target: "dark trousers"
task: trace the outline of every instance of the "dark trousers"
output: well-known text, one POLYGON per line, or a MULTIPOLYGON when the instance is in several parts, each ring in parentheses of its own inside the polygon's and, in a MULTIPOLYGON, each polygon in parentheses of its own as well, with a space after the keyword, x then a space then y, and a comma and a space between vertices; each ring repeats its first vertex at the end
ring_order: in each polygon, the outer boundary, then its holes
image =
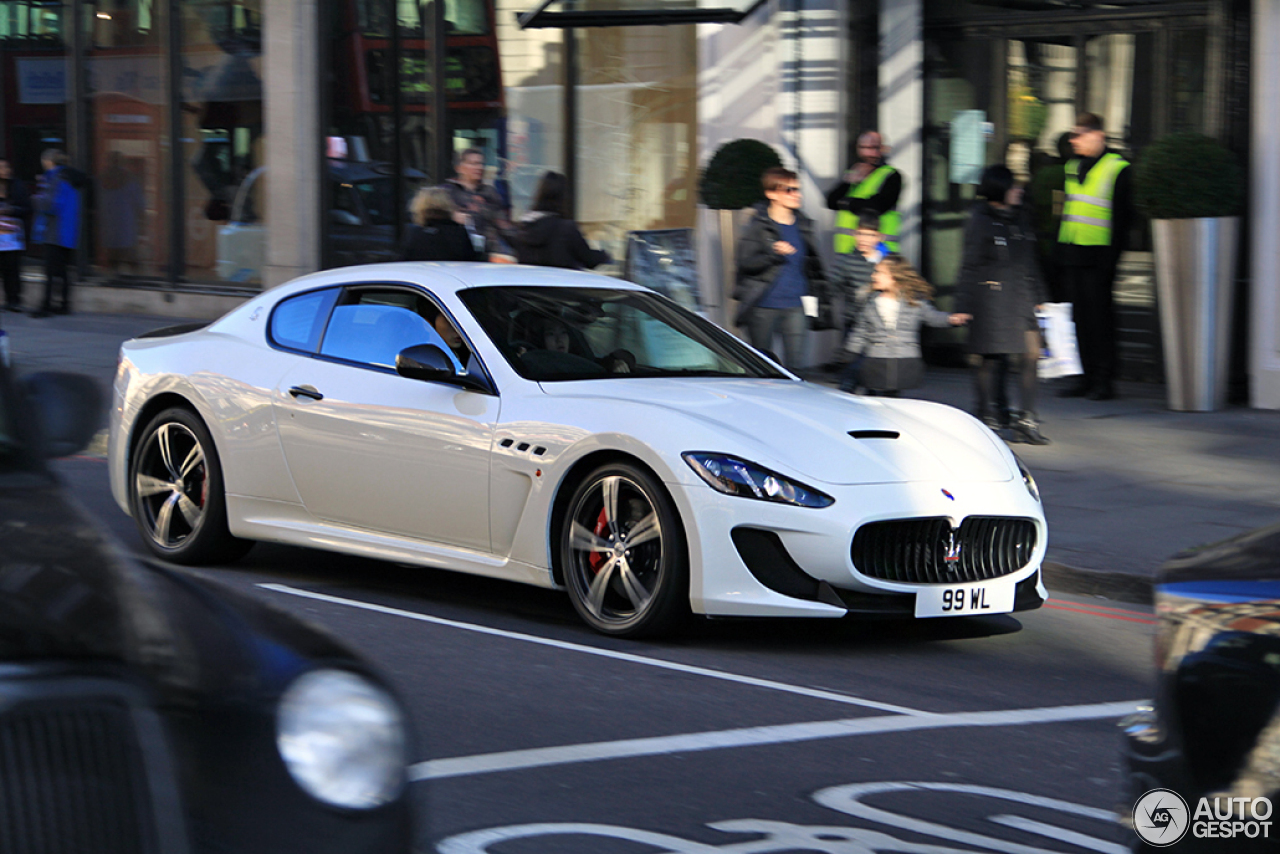
POLYGON ((52 244, 45 244, 46 277, 43 310, 50 311, 59 308, 64 311, 71 310, 69 269, 75 250, 52 244), (60 280, 60 306, 55 306, 53 301, 55 290, 55 280, 60 280))
POLYGON ((973 356, 975 371, 976 414, 979 418, 992 417, 1003 425, 1010 421, 1009 398, 1007 388, 1007 378, 1010 373, 1018 374, 1019 397, 1022 413, 1021 417, 1036 420, 1037 364, 1039 353, 1039 331, 1027 331, 1026 336, 1026 352, 1019 354, 985 354, 973 356))
POLYGON ((21 278, 21 258, 23 254, 21 250, 0 252, 0 275, 3 279, 3 287, 5 303, 8 306, 19 306, 21 302, 22 283, 21 278))
POLYGON ((1115 379, 1117 363, 1116 330, 1112 291, 1114 271, 1109 265, 1065 266, 1061 268, 1066 295, 1073 305, 1073 313, 1084 384, 1094 388, 1108 388, 1115 379))
POLYGON ((783 339, 784 353, 783 365, 793 372, 804 367, 804 350, 807 321, 802 308, 798 306, 793 308, 754 308, 746 325, 751 344, 758 349, 773 351, 775 332, 780 331, 783 339))

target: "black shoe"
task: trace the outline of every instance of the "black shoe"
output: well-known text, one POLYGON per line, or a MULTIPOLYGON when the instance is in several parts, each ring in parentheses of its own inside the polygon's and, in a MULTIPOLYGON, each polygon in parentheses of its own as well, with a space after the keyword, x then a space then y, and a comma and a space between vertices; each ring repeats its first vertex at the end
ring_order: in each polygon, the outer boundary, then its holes
POLYGON ((1065 398, 1070 397, 1082 397, 1088 395, 1091 389, 1089 384, 1085 380, 1080 380, 1058 390, 1056 396, 1065 398))
POLYGON ((16 303, 9 303, 4 306, 4 310, 7 311, 17 313, 21 313, 23 310, 20 304, 16 303))
POLYGON ((64 304, 52 312, 59 315, 69 315, 73 313, 70 307, 64 304))
POLYGON ((1013 431, 1020 440, 1030 445, 1049 445, 1051 441, 1040 432, 1038 423, 1034 418, 1024 417, 1014 422, 1013 431))
POLYGON ((1109 400, 1114 399, 1116 396, 1114 389, 1110 384, 1093 387, 1086 395, 1087 399, 1096 401, 1109 400))
POLYGON ((50 317, 52 313, 49 309, 42 308, 37 310, 32 311, 29 316, 38 319, 50 317))

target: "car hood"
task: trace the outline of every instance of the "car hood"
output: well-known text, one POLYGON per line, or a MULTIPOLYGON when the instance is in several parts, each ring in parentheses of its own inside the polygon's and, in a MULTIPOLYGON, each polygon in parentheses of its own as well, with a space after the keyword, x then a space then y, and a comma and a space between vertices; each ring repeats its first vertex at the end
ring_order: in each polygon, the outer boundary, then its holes
POLYGON ((778 465, 811 481, 843 485, 945 480, 953 483, 1006 482, 1016 474, 1004 445, 976 420, 954 408, 923 401, 857 397, 803 382, 761 379, 661 378, 622 378, 606 380, 541 384, 546 394, 560 398, 651 408, 664 426, 694 444, 677 451, 718 451, 751 456, 756 463, 778 465), (687 427, 703 426, 724 440, 709 447, 705 432, 680 428, 682 422, 687 427))
POLYGON ((350 656, 323 631, 228 588, 188 572, 144 565, 125 554, 45 472, 0 474, 0 642, 0 663, 114 663, 142 669, 162 692, 174 699, 194 693, 219 695, 256 690, 277 690, 312 661, 350 660, 350 656))

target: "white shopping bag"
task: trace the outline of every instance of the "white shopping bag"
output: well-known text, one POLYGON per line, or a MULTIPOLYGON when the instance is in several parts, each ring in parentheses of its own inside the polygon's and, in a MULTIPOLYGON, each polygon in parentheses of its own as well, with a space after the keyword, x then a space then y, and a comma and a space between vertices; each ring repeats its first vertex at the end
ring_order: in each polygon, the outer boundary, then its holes
POLYGON ((1045 303, 1037 313, 1037 319, 1041 330, 1043 347, 1037 367, 1038 377, 1048 379, 1083 374, 1078 351, 1071 303, 1045 303))

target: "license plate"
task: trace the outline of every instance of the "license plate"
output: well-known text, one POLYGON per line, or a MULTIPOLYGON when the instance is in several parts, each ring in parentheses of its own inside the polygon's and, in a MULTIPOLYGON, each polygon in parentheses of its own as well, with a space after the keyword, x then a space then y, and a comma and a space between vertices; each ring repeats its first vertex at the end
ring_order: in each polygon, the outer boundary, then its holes
POLYGON ((919 590, 916 595, 915 608, 915 617, 941 617, 1008 613, 1013 610, 1015 595, 1015 582, 1005 579, 974 583, 951 585, 940 585, 919 590))

